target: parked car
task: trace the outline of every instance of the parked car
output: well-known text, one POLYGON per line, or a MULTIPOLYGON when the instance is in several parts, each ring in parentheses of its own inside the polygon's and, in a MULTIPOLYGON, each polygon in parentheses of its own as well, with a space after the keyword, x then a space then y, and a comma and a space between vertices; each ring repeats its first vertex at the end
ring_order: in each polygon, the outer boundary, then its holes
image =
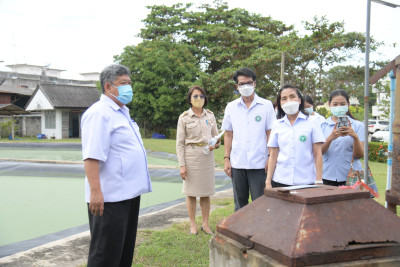
POLYGON ((384 129, 388 126, 389 126, 389 121, 381 120, 376 120, 372 119, 374 120, 368 120, 368 132, 370 133, 374 133, 378 131, 380 131, 384 129))
POLYGON ((371 139, 372 142, 389 142, 389 134, 390 136, 389 127, 388 125, 386 128, 380 131, 378 131, 372 134, 371 139))

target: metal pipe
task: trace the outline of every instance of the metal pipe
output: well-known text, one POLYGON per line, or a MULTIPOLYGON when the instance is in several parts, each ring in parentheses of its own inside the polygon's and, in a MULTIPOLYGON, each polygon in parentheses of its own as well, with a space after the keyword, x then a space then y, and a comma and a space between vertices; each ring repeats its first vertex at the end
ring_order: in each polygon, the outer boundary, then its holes
MULTIPOLYGON (((388 147, 387 168, 387 181, 386 190, 390 190, 391 188, 392 172, 392 162, 393 140, 393 131, 392 127, 394 118, 394 112, 395 90, 395 80, 396 82, 395 76, 393 70, 391 70, 389 74, 390 80, 391 78, 390 87, 390 105, 389 126, 389 140, 388 147)), ((386 209, 388 206, 387 200, 385 204, 386 209)))
POLYGON ((368 170, 368 121, 369 99, 369 63, 370 41, 370 22, 371 4, 371 0, 367 0, 367 10, 366 33, 366 39, 365 62, 365 68, 364 91, 364 127, 365 131, 364 152, 364 181, 367 182, 368 170))

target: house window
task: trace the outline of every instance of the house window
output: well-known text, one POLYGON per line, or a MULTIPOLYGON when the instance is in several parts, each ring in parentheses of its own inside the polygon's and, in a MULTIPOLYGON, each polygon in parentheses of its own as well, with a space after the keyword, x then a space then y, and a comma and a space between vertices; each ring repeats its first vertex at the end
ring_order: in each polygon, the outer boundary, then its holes
POLYGON ((55 111, 45 111, 45 128, 48 129, 55 129, 56 127, 55 118, 56 116, 55 111))

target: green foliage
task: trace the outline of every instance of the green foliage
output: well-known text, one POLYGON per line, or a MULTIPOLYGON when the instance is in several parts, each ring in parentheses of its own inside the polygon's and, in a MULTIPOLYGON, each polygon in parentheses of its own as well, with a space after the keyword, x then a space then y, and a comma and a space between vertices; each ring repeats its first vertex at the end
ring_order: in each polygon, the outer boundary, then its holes
MULTIPOLYGON (((288 53, 286 70, 288 73, 287 81, 295 84, 301 89, 303 93, 311 95, 317 105, 327 101, 331 91, 339 88, 355 90, 361 94, 363 90, 359 91, 359 86, 363 81, 363 75, 353 76, 344 70, 338 74, 334 69, 331 73, 327 69, 336 64, 345 62, 353 57, 355 53, 363 52, 365 45, 365 37, 363 33, 353 32, 345 32, 344 22, 335 22, 331 23, 324 17, 314 17, 313 22, 303 22, 305 29, 309 33, 302 37, 294 33, 288 36, 288 43, 290 42, 287 52, 288 53), (346 82, 350 84, 344 88, 339 86, 346 82), (350 86, 355 83, 358 86, 350 86), (333 75, 336 79, 331 79, 333 75)), ((379 44, 372 40, 371 51, 374 51, 379 44)), ((356 67, 357 75, 363 69, 360 67, 356 67)), ((358 97, 360 94, 353 94, 358 97)), ((336 67, 341 70, 340 66, 336 67)))
POLYGON ((389 144, 385 143, 369 142, 368 147, 369 145, 368 157, 369 161, 383 163, 387 163, 387 158, 385 157, 381 157, 378 153, 382 150, 387 153, 388 145, 389 144))
POLYGON ((326 118, 328 118, 330 113, 325 107, 320 107, 322 108, 317 108, 316 111, 318 113, 322 116, 326 118))
POLYGON ((355 107, 357 106, 350 106, 349 109, 354 118, 360 121, 363 121, 364 119, 364 108, 363 108, 359 106, 355 107))
MULTIPOLYGON (((317 105, 325 102, 330 92, 342 85, 358 98, 362 93, 361 68, 350 69, 357 75, 346 75, 346 68, 328 72, 327 68, 352 58, 354 53, 363 51, 365 44, 365 35, 357 32, 345 32, 344 22, 330 22, 324 17, 315 17, 312 22, 303 22, 307 34, 301 37, 292 27, 269 17, 264 17, 239 8, 229 9, 227 3, 217 0, 212 4, 201 4, 195 8, 195 4, 175 4, 171 6, 159 5, 149 6, 150 13, 143 21, 145 26, 138 36, 145 40, 137 46, 126 47, 122 54, 115 57, 116 61, 131 68, 133 85, 135 91, 134 100, 130 105, 133 116, 140 126, 165 134, 166 129, 175 127, 179 113, 188 108, 183 98, 191 84, 196 83, 205 89, 210 99, 208 108, 213 111, 217 119, 221 119, 227 103, 238 97, 233 93, 235 88, 232 79, 233 72, 242 67, 249 67, 257 73, 257 94, 264 98, 275 99, 280 86, 280 70, 282 53, 286 54, 285 69, 285 82, 296 84, 304 94, 310 94, 317 105)), ((371 52, 380 44, 372 40, 371 52)))
POLYGON ((166 130, 166 137, 167 139, 171 139, 176 140, 176 136, 177 130, 176 128, 170 128, 166 130))
POLYGON ((96 81, 96 87, 99 91, 101 95, 103 93, 100 81, 96 81))
POLYGON ((379 92, 380 93, 384 93, 386 96, 386 98, 381 99, 380 105, 378 105, 378 107, 379 111, 383 112, 382 116, 388 119, 389 119, 390 115, 390 93, 391 95, 390 86, 390 81, 385 81, 387 82, 382 82, 380 87, 376 86, 376 87, 379 92))
POLYGON ((199 71, 199 67, 196 62, 187 45, 166 40, 164 41, 146 41, 136 46, 125 47, 124 51, 120 56, 116 56, 115 60, 119 63, 129 67, 131 71, 132 86, 134 92, 133 101, 128 105, 132 113, 133 118, 144 128, 152 130, 156 132, 165 134, 165 129, 176 126, 179 115, 188 108, 186 101, 187 92, 190 86, 196 81, 199 71))
MULTIPOLYGON (((11 134, 12 122, 10 118, 9 120, 3 121, 0 122, 0 136, 4 136, 8 138, 8 136, 11 134)), ((14 124, 14 131, 17 132, 19 128, 17 124, 14 124)))
POLYGON ((146 40, 158 41, 169 37, 176 42, 186 44, 196 59, 196 63, 201 67, 202 71, 198 83, 205 88, 210 99, 210 104, 208 108, 214 112, 217 118, 221 118, 226 104, 234 98, 234 85, 232 78, 234 71, 241 67, 249 67, 257 72, 257 91, 260 96, 267 97, 276 94, 280 74, 275 70, 279 69, 281 50, 279 43, 284 33, 292 29, 292 25, 288 27, 281 22, 273 20, 269 17, 263 17, 259 15, 250 13, 243 9, 233 9, 229 10, 227 4, 216 0, 213 5, 202 5, 194 11, 193 4, 177 4, 170 7, 164 6, 150 6, 151 12, 144 21, 145 25, 139 36, 146 40))

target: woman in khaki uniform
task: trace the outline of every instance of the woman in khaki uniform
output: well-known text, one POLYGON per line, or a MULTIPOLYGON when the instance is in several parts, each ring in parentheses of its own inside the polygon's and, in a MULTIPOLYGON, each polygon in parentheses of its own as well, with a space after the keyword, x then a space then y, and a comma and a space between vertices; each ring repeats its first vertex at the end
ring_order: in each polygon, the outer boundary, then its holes
POLYGON ((176 147, 179 162, 181 179, 183 179, 183 188, 182 192, 186 197, 186 201, 190 222, 190 234, 197 234, 197 229, 195 221, 196 203, 196 197, 200 197, 200 204, 203 220, 201 229, 207 233, 212 234, 208 224, 210 208, 210 196, 215 194, 214 179, 215 181, 214 164, 214 153, 212 150, 219 147, 219 142, 213 147, 209 145, 210 153, 208 154, 203 153, 204 149, 208 146, 208 141, 213 137, 218 135, 218 131, 214 114, 209 110, 203 108, 209 103, 204 89, 198 86, 194 86, 189 89, 187 97, 187 101, 191 108, 181 114, 178 121, 176 147))

